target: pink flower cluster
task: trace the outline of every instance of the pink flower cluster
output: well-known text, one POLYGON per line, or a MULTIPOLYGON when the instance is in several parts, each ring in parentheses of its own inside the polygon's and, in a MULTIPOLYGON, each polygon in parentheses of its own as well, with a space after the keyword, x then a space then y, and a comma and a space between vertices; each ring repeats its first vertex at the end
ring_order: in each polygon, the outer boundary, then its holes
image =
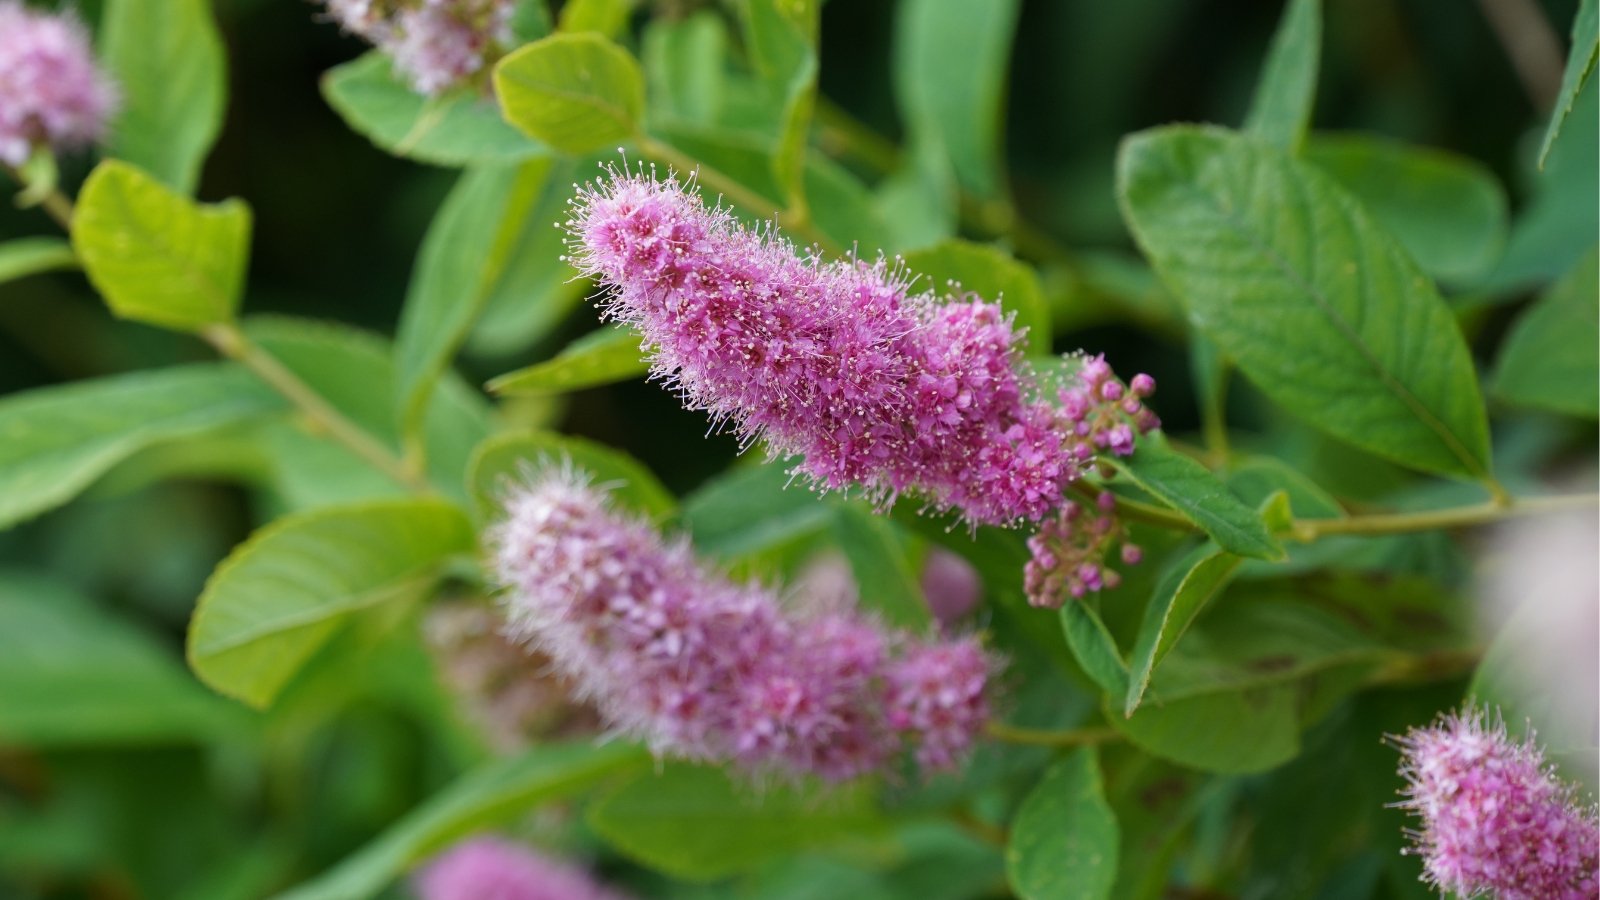
POLYGON ((511 22, 516 0, 417 0, 405 4, 394 0, 326 0, 328 12, 346 31, 365 38, 391 57, 395 66, 419 93, 434 95, 465 82, 484 69, 513 42, 511 22))
POLYGON ((1125 529, 1115 514, 1115 496, 1104 491, 1096 499, 1096 511, 1092 514, 1075 502, 1067 501, 1055 519, 1047 522, 1027 541, 1031 556, 1024 569, 1024 589, 1030 604, 1036 607, 1059 608, 1068 595, 1077 600, 1089 593, 1116 587, 1120 582, 1120 574, 1105 564, 1112 548, 1121 542, 1120 559, 1126 566, 1141 562, 1143 553, 1140 547, 1126 541, 1125 529))
POLYGON ((433 859, 413 880, 413 886, 420 900, 623 900, 624 895, 601 886, 582 870, 544 856, 528 848, 498 838, 478 837, 461 842, 433 859))
POLYGON ((92 144, 101 137, 117 99, 113 85, 96 65, 86 29, 74 15, 31 11, 18 0, 0 0, 0 161, 16 167, 26 162, 37 145, 67 150, 92 144))
POLYGON ((1401 772, 1408 782, 1402 806, 1420 817, 1423 826, 1415 833, 1416 851, 1424 858, 1426 879, 1437 887, 1466 897, 1488 894, 1501 900, 1590 900, 1600 895, 1600 825, 1594 808, 1581 808, 1571 787, 1561 783, 1532 738, 1520 743, 1509 738, 1503 723, 1476 712, 1447 715, 1428 728, 1416 729, 1397 741, 1404 753, 1401 772))
POLYGON ((1069 435, 1077 458, 1087 460, 1100 450, 1124 457, 1133 453, 1136 434, 1144 434, 1160 426, 1159 419, 1142 402, 1155 391, 1155 380, 1147 374, 1138 374, 1126 385, 1118 380, 1102 355, 1083 357, 1077 373, 1077 384, 1059 392, 1061 427, 1069 435))
POLYGON ((932 294, 910 295, 908 274, 883 260, 823 262, 815 253, 803 255, 772 231, 746 231, 725 209, 708 209, 697 194, 677 182, 612 170, 608 179, 579 191, 569 222, 573 264, 608 290, 604 314, 637 327, 651 349, 655 376, 679 388, 687 404, 732 422, 746 442, 764 438, 776 454, 801 458, 796 468, 826 490, 858 485, 883 504, 914 490, 940 509, 956 508, 972 523, 1001 524, 1042 520, 1061 505, 1063 488, 1078 478, 1096 450, 1131 452, 1132 428, 1153 426, 1153 415, 1104 414, 1106 402, 1131 402, 1100 359, 1091 361, 1098 378, 1061 395, 1062 408, 1048 401, 1020 356, 1024 337, 998 305, 970 296, 942 303, 932 294))
POLYGON ((737 585, 698 566, 686 540, 665 541, 649 524, 611 509, 607 495, 570 470, 551 468, 508 497, 506 519, 493 531, 494 569, 508 590, 505 603, 510 633, 545 653, 620 732, 646 740, 656 751, 706 761, 732 761, 753 774, 811 775, 840 782, 880 769, 908 747, 930 769, 955 765, 969 750, 989 715, 984 691, 991 663, 974 638, 921 642, 867 620, 851 610, 821 607, 798 615, 782 607, 773 592, 755 584, 737 585))

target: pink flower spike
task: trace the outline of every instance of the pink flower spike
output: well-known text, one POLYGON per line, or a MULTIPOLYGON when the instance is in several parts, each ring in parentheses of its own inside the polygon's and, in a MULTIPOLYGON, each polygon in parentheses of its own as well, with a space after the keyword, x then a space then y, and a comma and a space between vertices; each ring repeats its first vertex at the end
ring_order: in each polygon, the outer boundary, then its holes
MULTIPOLYGON (((896 697, 907 698, 904 670, 913 656, 937 656, 964 641, 940 641, 900 653, 912 640, 844 607, 839 597, 797 598, 799 613, 783 609, 775 592, 758 585, 738 585, 697 565, 686 542, 665 540, 647 523, 612 510, 607 495, 570 468, 548 468, 507 497, 507 518, 491 531, 494 571, 506 590, 504 605, 510 634, 540 650, 618 732, 644 740, 658 752, 713 762, 734 762, 750 775, 846 781, 882 769, 905 749, 908 728, 919 757, 938 767, 954 764, 965 747, 957 732, 968 726, 938 717, 931 750, 920 749, 922 724, 893 724, 896 697)), ((983 691, 987 683, 957 666, 951 684, 922 684, 930 690, 983 691)))
POLYGON ((89 146, 103 135, 116 101, 115 87, 95 63, 87 30, 73 13, 54 14, 31 10, 17 0, 0 0, 0 162, 21 167, 39 145, 63 151, 89 146))
POLYGON ((1532 736, 1519 743, 1509 737, 1503 723, 1474 710, 1440 717, 1431 727, 1413 730, 1395 741, 1403 753, 1400 773, 1408 783, 1400 806, 1421 818, 1421 828, 1413 834, 1416 852, 1424 858, 1425 880, 1442 890, 1466 896, 1492 895, 1500 900, 1588 900, 1600 894, 1600 824, 1594 806, 1579 806, 1572 787, 1561 783, 1532 736))
POLYGON ((825 490, 858 486, 884 505, 908 490, 920 493, 937 509, 955 509, 976 525, 1042 520, 1061 504, 1063 488, 1081 474, 1052 404, 1042 401, 1034 377, 1021 365, 1021 336, 998 305, 969 297, 941 303, 931 294, 910 295, 907 274, 885 260, 828 262, 798 251, 774 232, 746 231, 726 209, 708 209, 697 195, 678 182, 611 170, 608 178, 579 192, 569 223, 572 264, 602 283, 605 315, 639 328, 653 353, 654 377, 677 387, 686 403, 732 425, 746 442, 767 441, 775 454, 796 459, 796 469, 825 490))
POLYGON ((624 896, 599 885, 585 872, 573 866, 551 859, 528 848, 498 838, 476 837, 459 843, 435 858, 412 881, 420 900, 624 900, 624 896))

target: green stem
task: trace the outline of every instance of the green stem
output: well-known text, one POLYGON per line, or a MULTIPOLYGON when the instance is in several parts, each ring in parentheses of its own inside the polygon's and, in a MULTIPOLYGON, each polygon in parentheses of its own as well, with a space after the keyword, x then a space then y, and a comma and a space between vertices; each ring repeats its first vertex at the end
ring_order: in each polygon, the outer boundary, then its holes
POLYGON ((815 119, 819 128, 819 140, 828 155, 853 157, 880 175, 888 174, 899 166, 901 159, 900 149, 891 141, 878 134, 828 98, 818 93, 815 107, 815 119))
POLYGON ((1365 680, 1366 686, 1399 685, 1441 681, 1464 676, 1474 671, 1482 660, 1483 652, 1482 647, 1461 649, 1449 649, 1403 655, 1377 668, 1365 680))
POLYGON ((999 848, 1005 848, 1010 840, 1006 831, 979 818, 966 809, 951 809, 947 814, 948 819, 954 824, 974 837, 983 842, 999 848))
MULTIPOLYGON (((70 236, 74 214, 73 202, 57 187, 52 187, 36 197, 37 205, 50 215, 70 236)), ((23 187, 25 193, 35 190, 17 169, 7 164, 5 168, 8 174, 23 187)))
POLYGON ((40 200, 40 207, 54 219, 66 232, 71 233, 74 210, 72 202, 58 189, 53 189, 40 200))
POLYGON ((1110 727, 1095 727, 1061 730, 1037 729, 1011 725, 991 720, 986 727, 986 732, 990 738, 1007 743, 1064 748, 1092 745, 1120 740, 1122 735, 1110 727))
MULTIPOLYGON (((1117 512, 1124 520, 1140 522, 1172 530, 1188 532, 1199 532, 1199 528, 1195 523, 1175 511, 1124 497, 1118 496, 1116 500, 1117 512)), ((1080 480, 1072 483, 1071 489, 1092 505, 1096 500, 1102 488, 1087 481, 1080 480)))
POLYGON ((844 256, 848 252, 844 247, 819 230, 804 209, 784 210, 776 203, 740 183, 724 173, 663 142, 642 134, 635 137, 634 143, 643 155, 664 163, 682 173, 694 173, 699 182, 710 190, 720 194, 736 205, 758 216, 770 216, 780 226, 836 256, 844 256))
POLYGON ((1600 495, 1583 494, 1530 498, 1497 500, 1475 505, 1417 512, 1363 515, 1334 519, 1295 520, 1292 533, 1295 539, 1306 542, 1333 535, 1382 535, 1446 529, 1486 524, 1511 518, 1587 508, 1600 504, 1600 495))
POLYGON ((202 331, 201 336, 223 355, 238 362, 287 399, 319 429, 399 484, 418 494, 429 494, 434 491, 423 478, 367 431, 347 418, 282 363, 253 342, 233 323, 212 325, 202 331))

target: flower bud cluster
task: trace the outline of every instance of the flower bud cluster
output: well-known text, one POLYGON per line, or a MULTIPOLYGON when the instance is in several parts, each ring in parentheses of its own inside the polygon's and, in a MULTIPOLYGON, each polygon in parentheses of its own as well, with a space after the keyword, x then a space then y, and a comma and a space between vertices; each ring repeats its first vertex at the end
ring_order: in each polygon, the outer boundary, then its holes
POLYGON ((391 57, 395 66, 418 93, 434 95, 472 79, 510 46, 515 39, 510 28, 516 0, 326 0, 328 12, 346 31, 366 39, 391 57))
POLYGON ((1059 391, 1061 429, 1070 436, 1075 458, 1084 464, 1100 452, 1126 457, 1133 452, 1136 437, 1159 427, 1159 418, 1142 402, 1155 391, 1155 380, 1147 374, 1137 374, 1126 385, 1116 377, 1103 355, 1083 358, 1077 373, 1077 384, 1059 391))
POLYGON ((732 761, 753 774, 811 775, 840 782, 880 769, 908 748, 930 769, 954 765, 965 756, 989 715, 984 689, 991 663, 974 638, 919 641, 847 610, 819 608, 798 615, 782 607, 773 591, 758 585, 733 583, 698 566, 685 540, 666 541, 650 525, 612 510, 607 495, 570 470, 548 469, 509 497, 506 518, 493 532, 494 568, 507 589, 505 604, 510 633, 542 651, 619 732, 643 739, 658 752, 711 761, 732 761))
POLYGON ((1093 452, 1131 450, 1133 427, 1153 427, 1154 419, 1137 401, 1154 387, 1144 375, 1126 392, 1099 357, 1086 364, 1079 386, 1062 393, 1063 409, 1050 402, 1020 355, 1025 336, 997 304, 969 296, 942 301, 931 293, 910 295, 908 273, 883 259, 824 262, 814 253, 800 253, 772 230, 748 231, 725 209, 708 209, 696 193, 675 180, 611 170, 610 177, 579 190, 570 216, 571 262, 605 288, 604 314, 641 330, 657 378, 678 388, 687 404, 732 424, 746 442, 766 440, 776 455, 798 458, 797 469, 824 490, 858 486, 884 505, 911 490, 939 509, 958 509, 973 524, 1040 522, 1060 507, 1064 487, 1078 478, 1093 452))
POLYGON ((491 837, 477 837, 459 843, 437 856, 413 878, 412 885, 420 900, 624 900, 624 896, 600 885, 585 871, 505 840, 491 837))
POLYGON ((1127 541, 1125 528, 1115 513, 1116 503, 1113 493, 1101 492, 1092 511, 1072 501, 1066 502, 1056 517, 1046 523, 1027 541, 1031 557, 1024 567, 1024 589, 1030 604, 1036 607, 1059 608, 1068 596, 1078 600, 1087 594, 1116 587, 1121 581, 1121 575, 1105 563, 1112 549, 1120 544, 1119 558, 1124 565, 1134 565, 1142 560, 1142 548, 1127 541))
POLYGON ((18 0, 0 0, 0 162, 13 166, 22 166, 39 146, 62 150, 90 145, 102 136, 116 101, 116 90, 94 61, 87 30, 72 13, 53 14, 29 9, 18 0))
POLYGON ((1443 716, 1429 728, 1415 729, 1396 741, 1404 753, 1400 773, 1408 782, 1401 805, 1421 818, 1421 829, 1414 833, 1415 851, 1423 857, 1426 881, 1463 897, 1487 895, 1506 900, 1586 900, 1600 896, 1600 821, 1593 806, 1585 808, 1576 801, 1573 788, 1560 781, 1532 737, 1520 743, 1509 738, 1503 722, 1489 720, 1481 710, 1443 716))

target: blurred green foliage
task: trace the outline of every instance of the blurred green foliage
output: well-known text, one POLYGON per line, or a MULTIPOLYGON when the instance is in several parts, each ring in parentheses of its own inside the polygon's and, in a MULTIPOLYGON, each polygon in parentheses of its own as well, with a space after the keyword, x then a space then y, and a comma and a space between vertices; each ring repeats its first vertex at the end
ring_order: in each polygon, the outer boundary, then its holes
MULTIPOLYGON (((1401 857, 1392 752, 1375 742, 1460 701, 1468 673, 1444 664, 1477 648, 1460 601, 1470 568, 1462 545, 1436 533, 1290 546, 1286 564, 1240 560, 1154 531, 1137 539, 1154 554, 1238 565, 1227 603, 1174 648, 1212 586, 1148 563, 1096 604, 1069 605, 1060 619, 1021 604, 1017 534, 968 535, 899 508, 889 521, 790 489, 781 470, 735 462, 737 445, 608 351, 550 228, 568 191, 644 115, 661 141, 718 167, 760 199, 808 198, 817 233, 837 243, 907 252, 917 269, 1005 297, 1031 329, 1031 354, 1087 348, 1158 379, 1165 431, 1185 436, 1225 413, 1233 462, 1215 472, 1158 445, 1143 448, 1138 484, 1181 509, 1186 480, 1230 501, 1192 516, 1223 549, 1266 560, 1279 556, 1273 515, 1335 519, 1343 507, 1416 508, 1477 500, 1477 486, 1417 479, 1387 460, 1476 477, 1490 465, 1476 375, 1487 370, 1497 478, 1517 494, 1595 453, 1594 345, 1564 323, 1594 324, 1597 171, 1595 78, 1534 99, 1479 5, 1433 0, 1323 3, 1312 134, 1296 115, 1300 36, 1273 59, 1290 99, 1256 94, 1284 4, 1207 0, 1007 3, 835 0, 794 19, 782 4, 662 0, 619 15, 612 4, 569 2, 534 25, 615 34, 644 62, 637 74, 594 35, 564 37, 557 60, 514 56, 501 78, 530 85, 581 62, 650 97, 599 134, 588 124, 535 136, 572 157, 552 159, 483 103, 432 109, 396 88, 385 63, 299 1, 216 0, 222 66, 194 1, 162 5, 171 22, 108 0, 80 4, 114 66, 200 66, 192 82, 161 72, 135 81, 125 109, 161 142, 121 133, 108 151, 207 201, 245 197, 254 220, 221 236, 219 305, 175 319, 109 287, 114 319, 39 211, 0 205, 0 273, 31 273, 0 285, 0 413, 26 425, 66 408, 64 427, 0 431, 0 463, 36 455, 1 476, 0 612, 0 897, 251 899, 315 880, 300 897, 367 897, 490 812, 583 856, 643 895, 681 897, 988 897, 1015 888, 1052 897, 1054 874, 975 838, 995 822, 1068 829, 1057 840, 1112 848, 1089 868, 1121 897, 1159 897, 1167 881, 1232 897, 1418 897, 1416 859, 1401 857), (1012 658, 1008 719, 1038 729, 1114 719, 1129 742, 1059 758, 1041 747, 989 745, 962 775, 821 801, 773 793, 758 813, 682 843, 680 820, 651 818, 662 802, 729 791, 723 774, 673 764, 657 772, 631 747, 552 744, 504 761, 464 713, 418 623, 430 613, 405 591, 417 571, 444 572, 450 595, 481 600, 482 577, 447 556, 472 545, 465 516, 411 500, 346 449, 320 440, 254 381, 237 393, 202 343, 134 320, 201 329, 243 296, 246 332, 346 416, 393 444, 410 434, 443 492, 478 515, 521 453, 574 434, 579 461, 629 480, 630 502, 690 532, 700 552, 746 574, 791 575, 822 543, 842 543, 885 618, 919 616, 909 562, 933 543, 955 547, 985 574, 986 625, 1012 658), (1138 254, 1118 204, 1115 159, 1127 133, 1175 122, 1247 123, 1356 198, 1397 243, 1382 247, 1398 295, 1416 289, 1466 345, 1430 398, 1461 452, 1428 450, 1426 430, 1371 437, 1372 420, 1309 426, 1226 370, 1138 254), (206 582, 218 562, 269 521, 285 541, 418 543, 402 565, 323 574, 332 608, 302 668, 261 646, 210 652, 195 599, 258 598, 247 561, 206 582), (1419 658, 1445 662, 1399 689, 1355 691, 1376 670, 1419 658), (11 395, 109 374, 174 367, 37 401, 11 395), (191 615, 202 647, 189 658, 207 684, 272 706, 264 713, 220 699, 184 668, 191 615), (372 518, 346 522, 315 507, 381 496, 372 518), (1572 106, 1540 167, 1551 102, 1572 106), (473 387, 517 369, 497 408, 473 387), (720 80, 711 59, 743 58, 751 78, 720 80), (1149 658, 1130 689, 1118 644, 1149 658), (931 814, 955 804, 979 827, 962 830, 931 814), (265 694, 235 684, 265 667, 275 674, 265 694), (236 295, 233 278, 248 233, 248 273, 236 295), (586 819, 569 799, 602 788, 586 819), (324 329, 262 313, 341 322, 324 329), (495 163, 452 181, 463 161, 495 163), (776 153, 739 136, 769 134, 776 153), (1588 388, 1552 396, 1562 378, 1588 388), (660 874, 722 880, 685 885, 660 874)), ((1576 0, 1528 4, 1563 36, 1576 0)), ((1294 345, 1274 359, 1237 359, 1244 374, 1269 382, 1294 345)), ((62 181, 76 193, 93 160, 62 159, 62 181)), ((1182 261, 1150 252, 1168 283, 1183 281, 1182 261)), ((1192 144, 1206 132, 1160 133, 1192 144)))

